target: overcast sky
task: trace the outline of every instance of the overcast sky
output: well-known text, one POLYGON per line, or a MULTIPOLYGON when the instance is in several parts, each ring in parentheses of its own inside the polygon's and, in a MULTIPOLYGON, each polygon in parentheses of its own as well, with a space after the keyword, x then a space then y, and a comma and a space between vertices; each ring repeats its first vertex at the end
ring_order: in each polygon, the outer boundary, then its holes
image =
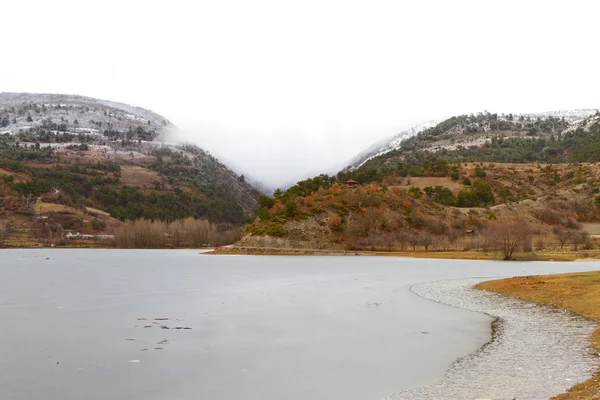
POLYGON ((32 0, 4 2, 2 8, 3 53, 0 65, 0 91, 54 92, 87 95, 141 106, 162 114, 184 130, 186 136, 239 169, 276 187, 319 172, 334 172, 364 147, 414 124, 456 114, 488 110, 492 112, 527 112, 600 107, 598 20, 600 2, 594 1, 340 1, 227 1, 32 0))

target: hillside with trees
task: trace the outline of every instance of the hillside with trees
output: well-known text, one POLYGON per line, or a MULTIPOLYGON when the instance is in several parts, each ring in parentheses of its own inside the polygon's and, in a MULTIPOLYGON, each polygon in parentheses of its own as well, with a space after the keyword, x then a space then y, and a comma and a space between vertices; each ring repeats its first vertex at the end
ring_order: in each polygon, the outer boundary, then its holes
POLYGON ((519 118, 508 124, 494 125, 495 116, 486 114, 483 121, 466 116, 451 118, 403 142, 402 147, 371 159, 358 168, 342 171, 334 176, 322 175, 299 182, 285 191, 277 190, 273 197, 261 196, 252 223, 246 226, 244 238, 237 244, 237 251, 259 251, 267 249, 288 249, 398 252, 413 251, 464 251, 497 252, 510 260, 515 252, 550 251, 590 251, 596 247, 595 240, 600 231, 598 207, 600 203, 600 129, 600 112, 574 125, 554 117, 528 122, 519 118), (468 147, 440 148, 441 141, 452 142, 452 135, 465 136, 487 134, 490 140, 468 147), (500 135, 499 132, 513 132, 527 130, 527 135, 500 135))
POLYGON ((581 110, 559 111, 531 114, 499 114, 486 112, 475 114, 455 116, 440 122, 428 122, 411 128, 373 145, 362 152, 352 159, 344 171, 351 171, 360 167, 370 160, 381 156, 385 159, 395 154, 393 150, 400 150, 406 152, 417 150, 427 150, 435 152, 443 150, 454 150, 460 148, 480 147, 485 144, 500 139, 513 139, 518 138, 547 140, 580 128, 587 128, 597 117, 597 110, 581 110))
POLYGON ((133 221, 147 221, 155 227, 161 226, 169 238, 171 228, 185 220, 188 230, 191 221, 203 221, 215 232, 230 232, 230 238, 254 211, 260 192, 208 153, 195 145, 163 141, 174 127, 167 119, 147 110, 120 104, 75 96, 51 95, 0 94, 0 121, 5 121, 0 138, 0 218, 2 230, 0 242, 6 245, 29 245, 27 240, 62 243, 66 234, 75 232, 96 235, 108 234, 114 236, 115 231, 133 225, 133 221))

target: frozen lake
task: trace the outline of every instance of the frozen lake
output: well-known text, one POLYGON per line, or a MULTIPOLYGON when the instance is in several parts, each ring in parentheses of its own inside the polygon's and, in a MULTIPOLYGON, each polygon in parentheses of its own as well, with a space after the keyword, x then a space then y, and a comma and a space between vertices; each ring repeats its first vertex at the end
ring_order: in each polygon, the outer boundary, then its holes
POLYGON ((490 316, 444 305, 417 296, 408 289, 414 284, 438 280, 539 274, 600 269, 599 263, 529 263, 370 257, 209 256, 186 250, 0 250, 0 368, 0 398, 9 400, 54 399, 68 400, 195 399, 305 400, 310 399, 379 400, 393 393, 439 382, 453 361, 478 349, 490 339, 490 316))

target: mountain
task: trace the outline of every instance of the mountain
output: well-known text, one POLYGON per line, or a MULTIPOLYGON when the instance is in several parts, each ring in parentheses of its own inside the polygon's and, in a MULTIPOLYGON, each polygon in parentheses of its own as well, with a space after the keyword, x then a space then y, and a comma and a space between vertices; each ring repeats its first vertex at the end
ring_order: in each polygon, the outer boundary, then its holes
POLYGON ((99 232, 91 227, 91 222, 101 214, 117 226, 120 221, 132 221, 138 219, 170 222, 187 218, 205 219, 218 226, 231 228, 241 225, 254 211, 260 192, 245 180, 244 175, 238 175, 206 151, 193 144, 169 142, 170 134, 177 129, 167 118, 148 110, 119 103, 79 96, 50 94, 0 93, 0 200, 0 219, 18 216, 52 216, 56 220, 62 220, 54 214, 72 214, 73 218, 82 223, 58 223, 63 228, 73 225, 82 231, 99 232))
POLYGON ((173 124, 165 118, 153 112, 140 107, 136 107, 121 103, 74 95, 51 94, 9 93, 0 93, 0 133, 17 133, 40 127, 75 133, 102 134, 106 131, 120 131, 124 133, 141 127, 145 132, 138 132, 138 136, 142 139, 155 139, 175 128, 173 124))
POLYGON ((540 131, 543 135, 545 127, 540 128, 542 121, 549 121, 557 119, 563 122, 562 129, 554 129, 553 133, 561 134, 568 131, 576 129, 587 118, 595 114, 598 110, 586 109, 579 110, 569 110, 524 114, 493 114, 486 112, 475 115, 465 115, 451 118, 445 121, 429 121, 413 127, 389 138, 374 144, 353 158, 342 171, 353 171, 372 159, 394 150, 398 150, 407 140, 425 131, 436 130, 438 136, 445 134, 450 135, 444 139, 450 140, 438 140, 428 148, 435 151, 442 148, 449 149, 459 147, 477 146, 490 141, 494 133, 503 132, 503 136, 514 136, 531 137, 540 131), (438 126, 441 122, 445 122, 445 125, 438 126))
POLYGON ((346 171, 350 171, 359 167, 372 158, 398 148, 401 144, 402 141, 416 135, 426 129, 436 125, 439 122, 433 121, 429 121, 410 128, 392 136, 375 143, 354 157, 343 170, 346 171))
POLYGON ((433 126, 416 128, 411 136, 397 142, 382 143, 376 150, 388 145, 394 149, 373 156, 332 176, 324 174, 298 182, 284 192, 276 191, 273 199, 262 195, 253 221, 246 226, 242 240, 223 252, 307 252, 327 250, 413 251, 417 250, 488 251, 502 245, 496 238, 523 231, 523 251, 531 252, 533 245, 541 251, 563 251, 565 247, 593 249, 600 213, 600 124, 600 112, 593 110, 576 110, 523 115, 483 113, 451 117, 433 126))

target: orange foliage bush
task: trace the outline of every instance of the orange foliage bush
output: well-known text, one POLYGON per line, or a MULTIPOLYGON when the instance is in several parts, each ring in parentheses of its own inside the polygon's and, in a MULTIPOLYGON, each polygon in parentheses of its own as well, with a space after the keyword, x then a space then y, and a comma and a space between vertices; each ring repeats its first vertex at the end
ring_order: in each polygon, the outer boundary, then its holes
POLYGON ((377 182, 372 182, 367 185, 369 191, 374 192, 380 191, 379 190, 379 184, 378 186, 377 182))
POLYGON ((273 216, 282 213, 285 209, 285 207, 283 203, 279 200, 277 200, 274 204, 269 211, 269 213, 273 216))
POLYGON ((341 232, 343 229, 342 219, 340 216, 336 215, 332 215, 331 217, 330 215, 328 222, 329 228, 333 231, 337 232, 341 232))

